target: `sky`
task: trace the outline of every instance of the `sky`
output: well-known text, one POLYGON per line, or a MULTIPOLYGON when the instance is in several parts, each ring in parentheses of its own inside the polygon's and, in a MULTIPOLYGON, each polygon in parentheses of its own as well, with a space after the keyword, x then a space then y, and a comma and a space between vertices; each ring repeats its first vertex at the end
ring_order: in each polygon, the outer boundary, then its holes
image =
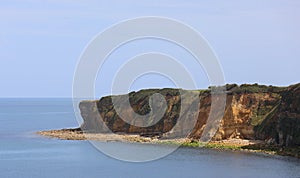
MULTIPOLYGON (((1 0, 0 5, 0 97, 72 97, 72 83, 75 70, 81 55, 88 44, 96 35, 113 25, 123 20, 145 16, 160 16, 175 19, 189 25, 198 31, 208 42, 215 52, 222 67, 226 83, 255 83, 284 86, 300 82, 300 49, 300 1, 296 0, 214 0, 210 1, 198 0, 114 0, 107 1, 100 0, 1 0)), ((131 43, 112 54, 105 64, 103 71, 99 71, 98 77, 95 81, 96 95, 101 96, 109 94, 110 84, 118 68, 128 59, 137 54, 152 51, 162 52, 178 57, 192 74, 197 82, 197 88, 206 88, 209 84, 203 69, 196 67, 191 60, 191 56, 172 44, 157 40, 145 40, 131 43)), ((142 88, 151 88, 174 87, 172 81, 158 75, 154 74, 140 77, 132 85, 131 90, 138 90, 142 88)))

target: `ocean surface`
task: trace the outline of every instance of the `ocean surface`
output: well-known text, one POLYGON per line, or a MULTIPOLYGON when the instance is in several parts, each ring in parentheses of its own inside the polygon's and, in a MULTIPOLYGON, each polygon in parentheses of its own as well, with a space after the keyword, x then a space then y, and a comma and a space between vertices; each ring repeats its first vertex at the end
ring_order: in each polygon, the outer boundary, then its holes
MULTIPOLYGON (((0 178, 12 178, 24 177, 28 178, 35 177, 47 177, 51 178, 58 177, 74 178, 85 177, 89 178, 100 177, 199 177, 268 177, 272 178, 281 177, 300 177, 300 160, 293 158, 260 154, 225 151, 220 151, 204 149, 180 148, 171 154, 158 160, 141 163, 134 163, 117 160, 106 155, 96 149, 87 141, 70 141, 45 138, 35 134, 36 131, 74 127, 78 126, 74 113, 71 99, 0 99, 0 178)), ((122 149, 122 143, 114 143, 118 149, 122 149)))

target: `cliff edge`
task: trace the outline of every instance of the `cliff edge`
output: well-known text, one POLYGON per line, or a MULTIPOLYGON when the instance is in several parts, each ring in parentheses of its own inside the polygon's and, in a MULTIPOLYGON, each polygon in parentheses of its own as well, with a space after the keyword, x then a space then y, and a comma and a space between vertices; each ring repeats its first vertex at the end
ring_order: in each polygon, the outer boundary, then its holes
MULTIPOLYGON (((228 139, 247 139, 252 140, 256 139, 283 146, 300 146, 300 84, 293 85, 288 87, 279 87, 259 85, 258 84, 250 85, 245 84, 240 86, 233 84, 226 86, 226 102, 224 114, 219 124, 219 127, 212 140, 216 141, 228 139)), ((113 106, 112 97, 116 97, 121 103, 124 95, 103 97, 99 100, 89 101, 82 101, 79 105, 82 117, 84 121, 80 128, 85 132, 96 133, 104 133, 108 132, 132 134, 138 134, 142 136, 160 136, 166 134, 172 130, 176 123, 180 112, 183 112, 185 118, 189 118, 193 113, 181 110, 182 95, 180 95, 181 91, 192 92, 179 89, 150 89, 129 93, 130 106, 123 105, 122 111, 130 120, 130 124, 120 118, 113 106), (165 98, 167 106, 166 111, 161 119, 156 123, 150 118, 149 121, 155 123, 148 127, 141 127, 135 126, 138 119, 131 115, 131 108, 140 115, 144 115, 150 112, 149 97, 155 93, 159 93, 165 98)), ((198 118, 188 137, 192 139, 199 139, 203 133, 205 127, 210 113, 212 98, 210 89, 206 90, 198 90, 200 102, 199 109, 192 112, 198 112, 198 118)), ((196 101, 190 100, 191 105, 196 101)), ((182 130, 188 129, 183 126, 182 130)))

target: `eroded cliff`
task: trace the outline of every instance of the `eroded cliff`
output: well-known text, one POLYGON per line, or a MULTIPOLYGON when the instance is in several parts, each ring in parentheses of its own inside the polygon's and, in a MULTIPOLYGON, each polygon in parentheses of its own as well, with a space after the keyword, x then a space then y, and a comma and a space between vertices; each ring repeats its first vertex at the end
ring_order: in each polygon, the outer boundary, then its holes
MULTIPOLYGON (((113 106, 112 97, 116 97, 121 103, 125 95, 104 97, 99 100, 91 101, 82 101, 79 105, 84 122, 81 127, 85 132, 114 132, 131 133, 149 136, 158 135, 166 135, 171 132, 176 132, 180 133, 189 130, 189 137, 193 139, 199 139, 203 133, 211 108, 212 96, 210 90, 203 90, 199 91, 199 97, 184 101, 192 106, 199 99, 201 105, 197 105, 197 109, 192 111, 187 109, 181 108, 182 97, 188 97, 190 91, 186 91, 177 89, 150 89, 129 93, 130 106, 126 106, 122 107, 122 111, 130 122, 128 123, 121 119, 113 106), (150 112, 149 97, 158 92, 165 98, 167 105, 166 111, 161 119, 156 123, 154 116, 149 117, 147 121, 152 126, 146 127, 137 127, 139 120, 136 116, 132 114, 131 109, 140 115, 144 115, 150 112), (198 118, 195 123, 193 128, 189 128, 191 124, 184 124, 178 130, 174 129, 180 114, 181 113, 185 123, 196 114, 198 114, 198 118)), ((224 114, 220 121, 218 129, 212 140, 221 140, 230 138, 259 139, 282 145, 300 145, 300 111, 299 107, 300 95, 300 84, 295 85, 288 87, 281 87, 265 86, 254 84, 256 85, 226 85, 226 102, 224 114)), ((154 106, 160 107, 160 103, 154 103, 154 106)))

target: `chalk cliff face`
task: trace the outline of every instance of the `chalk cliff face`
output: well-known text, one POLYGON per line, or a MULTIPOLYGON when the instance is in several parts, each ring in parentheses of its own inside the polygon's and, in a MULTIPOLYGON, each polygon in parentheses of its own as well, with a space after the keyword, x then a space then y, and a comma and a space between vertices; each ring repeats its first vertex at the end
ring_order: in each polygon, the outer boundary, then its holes
MULTIPOLYGON (((130 106, 123 105, 122 111, 130 122, 128 123, 121 119, 114 109, 111 96, 104 97, 99 100, 93 101, 82 101, 79 105, 84 122, 81 127, 84 131, 91 132, 109 132, 109 130, 116 132, 131 133, 145 135, 166 135, 171 132, 183 132, 190 129, 189 137, 195 139, 200 138, 207 123, 211 108, 211 104, 212 98, 210 90, 205 90, 199 91, 199 97, 187 100, 191 106, 196 103, 199 98, 200 101, 200 105, 196 105, 198 109, 192 111, 187 109, 181 108, 182 97, 186 97, 190 91, 186 91, 177 89, 152 89, 129 93, 130 106), (139 115, 144 115, 150 112, 149 97, 155 93, 159 93, 166 99, 167 107, 162 119, 156 122, 154 116, 149 117, 147 121, 152 126, 146 127, 138 127, 138 118, 130 112, 132 108, 139 115), (190 118, 198 114, 196 121, 193 128, 188 128, 191 124, 183 124, 181 128, 176 130, 174 127, 179 117, 179 113, 183 113, 184 122, 188 123, 190 118), (187 95, 181 95, 184 91, 187 95)), ((218 129, 212 140, 219 140, 231 138, 258 139, 265 140, 282 145, 300 145, 300 84, 287 87, 279 87, 256 85, 226 85, 226 103, 224 115, 220 121, 218 129)), ((124 96, 115 96, 121 103, 124 96)), ((154 106, 160 107, 159 103, 154 103, 154 106)))

